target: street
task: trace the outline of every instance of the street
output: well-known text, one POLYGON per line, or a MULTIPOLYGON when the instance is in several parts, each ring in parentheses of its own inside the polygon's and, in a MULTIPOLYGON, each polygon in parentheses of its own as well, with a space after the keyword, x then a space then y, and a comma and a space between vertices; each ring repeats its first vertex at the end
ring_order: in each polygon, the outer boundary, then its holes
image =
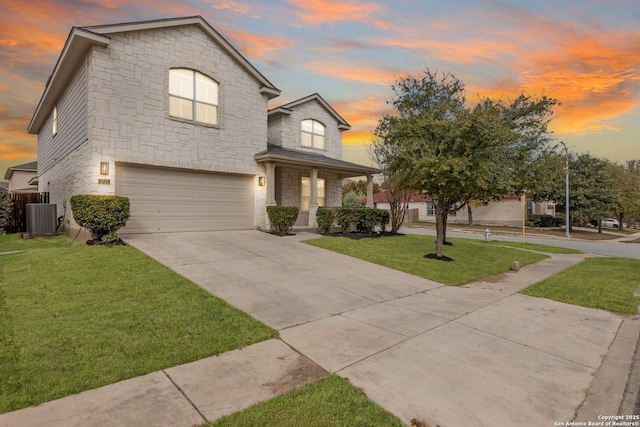
MULTIPOLYGON (((560 238, 540 238, 538 234, 534 237, 525 236, 526 243, 532 243, 576 249, 586 253, 617 257, 636 258, 640 259, 640 244, 629 243, 625 243, 613 240, 606 240, 594 241, 560 238)), ((484 235, 481 231, 473 232, 462 232, 450 230, 446 233, 448 237, 475 239, 484 239, 484 235)), ((495 232, 495 227, 487 227, 492 231, 491 240, 514 242, 522 242, 522 236, 503 235, 495 232)), ((404 227, 399 232, 406 234, 435 235, 435 229, 416 228, 404 227)), ((454 228, 456 225, 448 225, 449 228, 454 228)), ((620 237, 633 238, 630 235, 620 237)), ((640 233, 636 233, 635 237, 640 236, 640 233)))

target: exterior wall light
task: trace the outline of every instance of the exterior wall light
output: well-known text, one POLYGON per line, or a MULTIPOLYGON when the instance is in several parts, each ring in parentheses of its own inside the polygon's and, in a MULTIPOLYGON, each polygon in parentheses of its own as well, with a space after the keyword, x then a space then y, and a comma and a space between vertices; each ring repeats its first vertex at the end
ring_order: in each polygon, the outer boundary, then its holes
POLYGON ((265 178, 264 176, 260 176, 258 179, 258 183, 260 187, 265 186, 265 178))
POLYGON ((100 165, 100 175, 109 175, 109 162, 101 162, 100 165))

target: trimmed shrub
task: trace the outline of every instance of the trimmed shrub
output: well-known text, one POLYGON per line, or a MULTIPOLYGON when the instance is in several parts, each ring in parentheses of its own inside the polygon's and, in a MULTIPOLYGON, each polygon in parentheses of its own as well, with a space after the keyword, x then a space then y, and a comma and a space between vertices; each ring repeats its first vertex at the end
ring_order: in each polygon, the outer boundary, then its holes
POLYGON ((267 214, 272 228, 276 235, 283 236, 289 233, 296 221, 299 213, 299 208, 294 206, 267 206, 267 214))
POLYGON ((341 208, 337 210, 336 221, 341 230, 344 235, 353 229, 357 230, 357 225, 358 221, 357 212, 360 208, 341 208))
POLYGON ((331 232, 331 228, 336 221, 337 216, 338 208, 324 207, 319 207, 316 214, 316 220, 319 227, 325 235, 331 232))
POLYGON ((130 216, 130 204, 129 199, 125 197, 104 195, 73 195, 70 200, 71 209, 75 220, 80 226, 85 228, 93 233, 104 243, 115 243, 118 239, 117 232, 121 227, 125 226, 130 216))
POLYGON ((381 209, 373 208, 341 208, 337 211, 336 220, 343 234, 345 234, 354 229, 359 232, 366 233, 372 233, 375 227, 378 226, 383 230, 389 222, 390 217, 389 212, 381 209))
POLYGON ((556 227, 562 224, 565 218, 555 217, 550 215, 536 214, 532 214, 528 216, 527 221, 527 225, 531 224, 535 227, 556 227))

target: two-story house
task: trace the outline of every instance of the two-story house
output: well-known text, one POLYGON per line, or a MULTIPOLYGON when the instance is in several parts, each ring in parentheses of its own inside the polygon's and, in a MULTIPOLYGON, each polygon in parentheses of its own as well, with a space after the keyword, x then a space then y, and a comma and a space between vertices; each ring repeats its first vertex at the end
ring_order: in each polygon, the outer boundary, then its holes
POLYGON ((200 16, 73 28, 50 77, 27 130, 38 135, 38 165, 39 191, 49 193, 49 201, 56 204, 69 233, 79 229, 71 214, 69 199, 74 194, 113 194, 129 197, 131 204, 131 218, 122 233, 192 231, 267 228, 266 206, 270 204, 296 205, 302 209, 299 223, 314 225, 317 205, 340 205, 341 180, 346 177, 367 175, 370 189, 376 169, 342 161, 342 132, 351 127, 321 96, 315 94, 270 110, 267 104, 281 92, 223 37, 200 16))

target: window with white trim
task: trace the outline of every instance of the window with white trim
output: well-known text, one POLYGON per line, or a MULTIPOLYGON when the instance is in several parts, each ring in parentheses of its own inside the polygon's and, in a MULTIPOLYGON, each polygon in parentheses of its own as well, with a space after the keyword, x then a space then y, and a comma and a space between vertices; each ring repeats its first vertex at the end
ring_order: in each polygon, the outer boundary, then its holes
POLYGON ((308 147, 318 149, 324 149, 325 145, 325 126, 321 123, 315 120, 310 119, 306 119, 301 121, 301 143, 302 147, 308 147))
POLYGON ((52 133, 54 137, 58 132, 58 113, 57 106, 54 106, 52 117, 52 133))
MULTIPOLYGON (((301 177, 301 203, 300 210, 305 212, 309 210, 311 194, 311 181, 310 177, 301 177)), ((326 195, 325 178, 317 178, 317 200, 318 206, 326 206, 326 195)))
POLYGON ((187 69, 171 69, 169 72, 169 112, 170 116, 206 124, 214 125, 218 125, 218 83, 214 80, 203 74, 193 70, 187 69))
POLYGON ((436 214, 436 208, 434 202, 430 201, 428 202, 427 203, 427 216, 435 216, 436 214))

